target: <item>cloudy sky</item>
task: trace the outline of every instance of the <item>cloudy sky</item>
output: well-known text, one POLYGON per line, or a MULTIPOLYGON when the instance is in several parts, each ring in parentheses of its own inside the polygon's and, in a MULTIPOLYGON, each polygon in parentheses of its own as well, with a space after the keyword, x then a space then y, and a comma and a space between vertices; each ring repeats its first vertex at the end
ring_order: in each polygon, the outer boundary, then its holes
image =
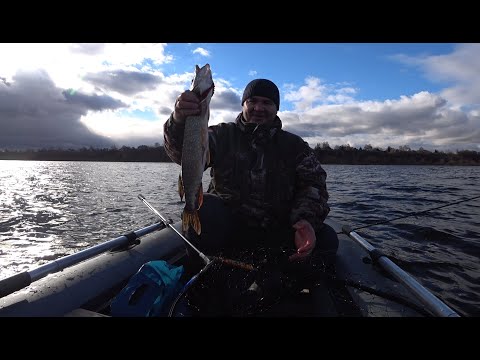
POLYGON ((195 66, 210 63, 216 90, 211 102, 210 124, 233 121, 241 109, 240 99, 245 85, 254 78, 269 78, 277 84, 281 93, 280 116, 284 128, 303 137, 312 147, 319 143, 328 142, 331 146, 348 144, 356 148, 367 144, 382 148, 407 145, 413 149, 459 150, 463 149, 480 150, 480 44, 367 43, 313 44, 254 43, 150 44, 135 43, 123 44, 8 43, 0 45, 0 149, 63 147, 67 148, 153 145, 157 143, 163 144, 163 124, 173 109, 175 98, 190 86, 195 66))

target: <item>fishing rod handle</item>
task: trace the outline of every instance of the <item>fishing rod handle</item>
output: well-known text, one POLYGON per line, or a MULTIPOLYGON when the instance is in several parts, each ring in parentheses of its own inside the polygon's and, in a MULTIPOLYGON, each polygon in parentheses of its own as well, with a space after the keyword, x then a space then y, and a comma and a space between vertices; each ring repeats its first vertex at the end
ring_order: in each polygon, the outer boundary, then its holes
POLYGON ((213 258, 221 262, 234 267, 240 268, 245 270, 250 271, 256 270, 256 269, 253 265, 246 263, 230 259, 228 259, 220 257, 215 257, 213 258))

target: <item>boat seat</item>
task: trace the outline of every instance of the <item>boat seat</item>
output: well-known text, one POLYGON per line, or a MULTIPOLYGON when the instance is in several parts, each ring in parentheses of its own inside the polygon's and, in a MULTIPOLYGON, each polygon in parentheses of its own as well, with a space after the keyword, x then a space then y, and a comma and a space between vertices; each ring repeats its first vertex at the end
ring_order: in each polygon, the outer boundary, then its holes
POLYGON ((66 317, 110 317, 107 315, 92 311, 81 308, 78 308, 64 315, 66 317))

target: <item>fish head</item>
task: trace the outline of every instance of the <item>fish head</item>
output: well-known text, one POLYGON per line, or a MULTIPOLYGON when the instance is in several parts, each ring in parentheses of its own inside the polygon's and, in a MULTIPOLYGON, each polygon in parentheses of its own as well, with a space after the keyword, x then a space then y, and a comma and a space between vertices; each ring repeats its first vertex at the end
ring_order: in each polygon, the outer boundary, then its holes
POLYGON ((213 95, 214 91, 214 84, 211 69, 209 64, 207 64, 202 67, 196 65, 194 79, 193 77, 192 82, 191 91, 195 93, 199 98, 201 102, 208 100, 208 102, 213 95))

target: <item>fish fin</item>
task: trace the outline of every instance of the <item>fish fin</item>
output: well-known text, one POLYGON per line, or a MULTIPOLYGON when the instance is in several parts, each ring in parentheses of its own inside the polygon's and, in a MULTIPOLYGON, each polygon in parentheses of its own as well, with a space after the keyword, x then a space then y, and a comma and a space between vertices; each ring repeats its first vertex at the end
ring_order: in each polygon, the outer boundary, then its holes
POLYGON ((201 225, 198 212, 197 210, 189 211, 184 209, 182 216, 182 229, 184 234, 186 234, 189 227, 190 226, 192 226, 196 233, 199 235, 201 234, 201 225))
POLYGON ((201 225, 198 213, 198 211, 195 211, 193 217, 193 227, 198 236, 199 235, 201 234, 201 225))
POLYGON ((183 183, 182 177, 180 173, 179 175, 178 184, 178 192, 180 197, 180 201, 183 201, 183 198, 185 194, 183 183))
POLYGON ((198 205, 197 210, 199 210, 203 204, 203 186, 201 183, 198 189, 198 205))

